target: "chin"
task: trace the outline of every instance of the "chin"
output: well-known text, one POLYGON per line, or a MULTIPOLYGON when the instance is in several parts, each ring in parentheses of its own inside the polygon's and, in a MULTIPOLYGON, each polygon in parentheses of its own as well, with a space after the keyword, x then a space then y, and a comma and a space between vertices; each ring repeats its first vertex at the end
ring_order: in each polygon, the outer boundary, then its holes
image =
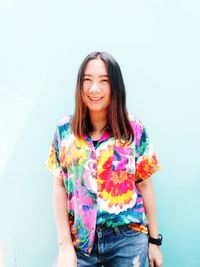
POLYGON ((99 107, 101 108, 93 107, 88 107, 88 110, 94 112, 107 112, 107 108, 105 108, 99 107))

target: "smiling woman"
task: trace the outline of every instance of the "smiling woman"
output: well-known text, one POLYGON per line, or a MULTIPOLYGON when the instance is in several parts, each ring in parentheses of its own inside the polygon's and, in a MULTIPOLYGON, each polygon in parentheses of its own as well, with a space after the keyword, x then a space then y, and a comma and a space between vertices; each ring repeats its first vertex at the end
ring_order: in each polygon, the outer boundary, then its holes
POLYGON ((120 267, 124 266, 129 267, 139 266, 144 267, 148 253, 151 267, 160 267, 162 263, 162 257, 159 247, 161 243, 158 233, 156 218, 154 194, 150 176, 159 169, 159 164, 144 125, 135 117, 131 116, 126 109, 126 95, 124 83, 119 65, 112 56, 104 52, 93 52, 86 57, 80 67, 77 80, 75 112, 73 116, 67 116, 58 123, 51 146, 47 164, 48 168, 54 175, 53 195, 54 211, 58 233, 59 253, 57 267, 120 267))

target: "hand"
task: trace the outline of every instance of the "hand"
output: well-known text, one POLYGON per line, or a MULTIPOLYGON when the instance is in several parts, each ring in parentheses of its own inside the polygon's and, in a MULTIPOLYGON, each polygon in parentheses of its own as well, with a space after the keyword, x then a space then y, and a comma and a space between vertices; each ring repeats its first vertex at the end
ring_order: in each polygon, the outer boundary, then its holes
POLYGON ((69 244, 71 245, 66 245, 59 248, 58 262, 57 267, 77 267, 77 258, 75 250, 73 245, 69 244))
POLYGON ((148 255, 149 261, 149 266, 152 267, 161 267, 162 265, 163 260, 161 251, 159 246, 149 243, 148 255))

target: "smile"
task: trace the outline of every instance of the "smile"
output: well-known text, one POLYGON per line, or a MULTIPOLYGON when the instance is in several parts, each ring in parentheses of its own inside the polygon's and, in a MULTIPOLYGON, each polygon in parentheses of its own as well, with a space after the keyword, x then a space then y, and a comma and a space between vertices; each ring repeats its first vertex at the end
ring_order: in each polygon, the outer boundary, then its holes
POLYGON ((104 97, 89 97, 88 95, 88 98, 92 101, 98 101, 102 99, 104 97))

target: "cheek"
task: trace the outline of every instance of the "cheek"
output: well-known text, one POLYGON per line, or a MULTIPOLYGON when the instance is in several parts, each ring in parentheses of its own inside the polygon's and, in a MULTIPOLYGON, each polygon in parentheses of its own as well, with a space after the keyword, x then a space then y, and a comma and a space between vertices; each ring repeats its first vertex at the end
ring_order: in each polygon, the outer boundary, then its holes
POLYGON ((81 99, 84 104, 86 104, 87 101, 85 92, 84 91, 83 89, 81 96, 81 99))
POLYGON ((82 96, 83 98, 86 94, 86 88, 83 87, 82 90, 82 96))
POLYGON ((111 101, 111 90, 109 89, 107 93, 107 97, 109 102, 111 101))

